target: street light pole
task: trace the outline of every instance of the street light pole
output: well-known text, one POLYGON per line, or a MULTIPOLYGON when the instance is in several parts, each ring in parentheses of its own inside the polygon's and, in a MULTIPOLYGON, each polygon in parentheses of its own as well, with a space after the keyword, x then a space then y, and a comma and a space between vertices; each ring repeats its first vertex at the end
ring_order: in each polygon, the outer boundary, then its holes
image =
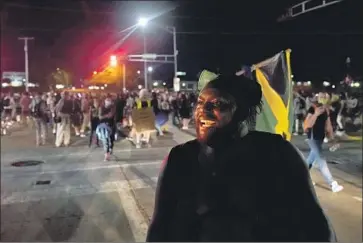
POLYGON ((28 93, 29 89, 29 71, 28 54, 28 40, 34 40, 34 38, 32 37, 19 37, 18 40, 24 40, 24 44, 25 60, 25 73, 26 77, 25 84, 25 88, 28 93))
POLYGON ((122 70, 123 68, 122 72, 123 76, 123 89, 125 92, 126 88, 126 67, 125 63, 122 64, 122 70))
POLYGON ((173 39, 173 47, 174 63, 174 77, 177 77, 178 68, 177 63, 177 58, 178 52, 177 48, 176 35, 176 28, 174 27, 172 27, 173 39))
MULTIPOLYGON (((147 71, 148 71, 147 68, 147 62, 145 59, 144 64, 144 86, 146 90, 147 88, 147 74, 148 76, 147 71)), ((146 37, 145 30, 143 30, 143 40, 144 54, 148 53, 147 52, 147 48, 146 37)))

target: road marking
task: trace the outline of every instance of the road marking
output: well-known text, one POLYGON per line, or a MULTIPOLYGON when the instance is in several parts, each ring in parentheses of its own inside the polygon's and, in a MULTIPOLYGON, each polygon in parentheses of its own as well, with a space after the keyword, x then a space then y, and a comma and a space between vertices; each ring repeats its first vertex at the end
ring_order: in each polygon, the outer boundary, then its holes
MULTIPOLYGON (((19 156, 17 157, 9 155, 6 155, 5 152, 2 152, 1 159, 2 163, 7 162, 11 162, 24 159, 25 158, 28 160, 47 160, 47 158, 51 158, 69 156, 77 156, 92 155, 93 150, 89 150, 91 151, 75 152, 68 152, 68 154, 65 150, 64 152, 60 154, 47 155, 33 156, 35 155, 27 156, 19 156)), ((174 146, 167 146, 165 147, 156 147, 137 149, 134 148, 122 149, 115 150, 112 152, 117 153, 127 153, 127 152, 135 154, 135 153, 150 152, 156 151, 159 150, 169 150, 174 146)))
POLYGON ((358 197, 356 197, 354 196, 353 198, 358 201, 362 202, 362 198, 358 197))
POLYGON ((85 171, 104 169, 121 168, 126 168, 134 166, 145 166, 156 165, 161 164, 161 160, 153 160, 155 161, 141 162, 128 162, 130 163, 124 162, 119 162, 119 164, 99 165, 93 166, 85 167, 89 162, 85 164, 78 164, 81 167, 77 167, 77 164, 71 164, 65 167, 64 164, 59 164, 60 170, 54 168, 58 167, 50 164, 46 165, 48 166, 43 165, 39 169, 42 171, 34 171, 34 168, 30 167, 25 167, 29 170, 19 170, 19 168, 2 168, 1 175, 2 178, 10 178, 19 177, 19 174, 24 175, 32 175, 57 174, 70 172, 85 171), (47 170, 46 167, 48 167, 53 170, 47 170))
MULTIPOLYGON (((80 185, 76 186, 56 187, 45 188, 40 190, 34 190, 14 192, 10 193, 10 195, 6 195, 6 192, 2 191, 1 200, 1 205, 7 205, 17 203, 25 203, 39 201, 43 200, 61 198, 65 198, 88 195, 99 193, 124 192, 124 190, 130 190, 130 185, 132 189, 142 189, 149 188, 154 190, 152 186, 148 184, 142 179, 136 179, 132 180, 121 180, 106 182, 98 184, 80 185)), ((155 184, 157 181, 157 177, 152 177, 150 178, 155 184)))
POLYGON ((132 189, 132 184, 127 187, 123 185, 122 187, 118 182, 116 185, 118 194, 120 198, 121 202, 121 208, 122 206, 129 222, 129 224, 135 240, 135 242, 145 242, 148 226, 148 224, 146 220, 143 216, 138 207, 137 204, 136 200, 131 191, 132 189))

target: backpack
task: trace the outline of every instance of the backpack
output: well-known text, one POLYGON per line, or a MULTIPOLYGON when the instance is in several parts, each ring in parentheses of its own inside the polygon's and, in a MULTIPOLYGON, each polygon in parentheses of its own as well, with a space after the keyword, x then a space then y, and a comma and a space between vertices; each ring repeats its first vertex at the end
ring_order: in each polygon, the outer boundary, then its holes
POLYGON ((5 98, 3 101, 3 107, 5 108, 9 106, 10 106, 10 98, 5 98))
POLYGON ((32 115, 33 117, 38 118, 42 117, 41 105, 43 101, 38 102, 40 103, 36 103, 34 107, 33 106, 32 115))

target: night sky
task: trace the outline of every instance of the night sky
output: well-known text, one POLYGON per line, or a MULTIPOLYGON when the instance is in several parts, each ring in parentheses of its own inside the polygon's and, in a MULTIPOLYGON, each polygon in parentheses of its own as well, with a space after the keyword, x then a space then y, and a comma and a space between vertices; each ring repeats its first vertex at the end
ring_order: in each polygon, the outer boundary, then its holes
MULTIPOLYGON (((45 77, 58 67, 68 70, 73 73, 75 80, 86 77, 108 63, 109 56, 114 53, 142 54, 142 29, 136 29, 123 43, 122 40, 128 32, 123 30, 135 24, 140 16, 153 17, 152 24, 145 29, 149 52, 164 54, 172 54, 172 35, 158 26, 175 26, 177 30, 177 46, 179 51, 178 62, 179 70, 187 72, 186 79, 195 80, 198 72, 204 68, 219 72, 236 72, 242 65, 256 63, 284 49, 292 48, 292 68, 295 79, 303 81, 310 80, 314 83, 321 83, 324 79, 337 84, 346 74, 345 58, 351 57, 353 75, 358 78, 362 76, 363 56, 363 6, 360 0, 346 0, 338 4, 304 14, 285 22, 276 22, 277 18, 288 8, 302 0, 204 1, 137 2, 133 1, 35 1, 7 1, 2 13, 1 36, 1 71, 24 71, 24 62, 23 43, 17 40, 17 36, 31 36, 36 38, 29 44, 30 66, 30 79, 45 84, 45 77)), ((154 78, 172 82, 173 64, 152 64, 155 68, 154 78)), ((138 69, 142 69, 142 63, 128 63, 129 75, 133 75, 138 69)))

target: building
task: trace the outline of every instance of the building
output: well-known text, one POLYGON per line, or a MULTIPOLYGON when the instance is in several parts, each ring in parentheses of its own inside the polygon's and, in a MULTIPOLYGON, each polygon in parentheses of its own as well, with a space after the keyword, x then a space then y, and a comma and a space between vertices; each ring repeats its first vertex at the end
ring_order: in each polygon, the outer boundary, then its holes
POLYGON ((181 79, 180 84, 180 91, 196 92, 198 89, 198 81, 182 81, 181 79))

